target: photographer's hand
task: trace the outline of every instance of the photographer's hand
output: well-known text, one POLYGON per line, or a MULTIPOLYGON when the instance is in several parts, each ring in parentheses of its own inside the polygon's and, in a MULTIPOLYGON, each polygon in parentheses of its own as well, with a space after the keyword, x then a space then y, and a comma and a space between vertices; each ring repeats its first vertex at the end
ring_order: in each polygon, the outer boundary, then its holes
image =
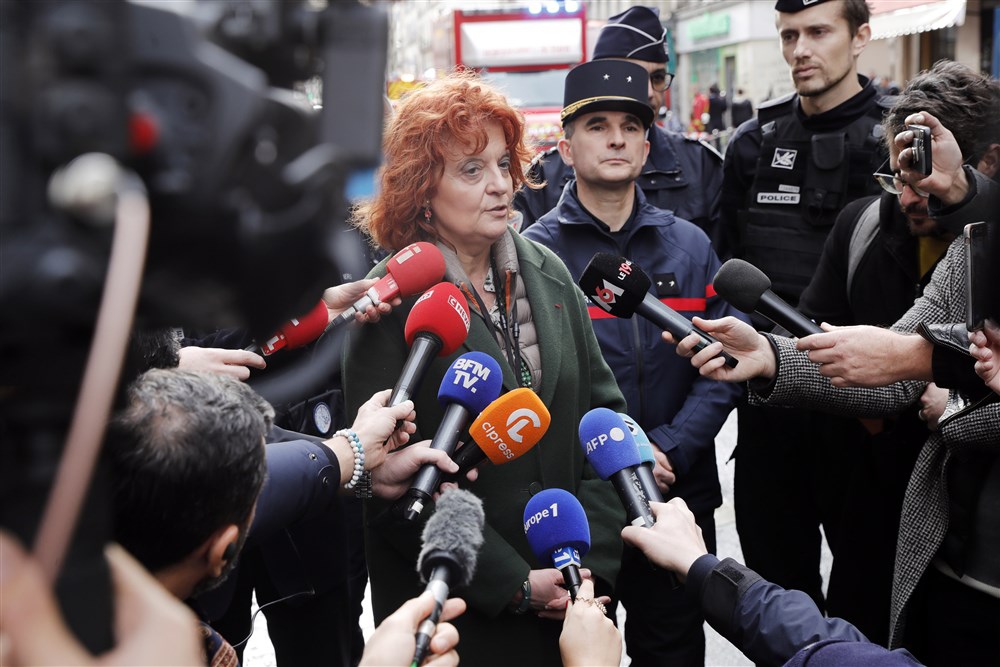
POLYGON ((969 185, 963 169, 964 160, 959 146, 953 134, 936 117, 924 111, 909 115, 904 121, 906 125, 923 125, 931 129, 932 153, 932 172, 926 177, 912 169, 912 151, 913 131, 905 130, 894 137, 895 146, 900 150, 898 158, 900 176, 903 180, 940 199, 944 206, 960 203, 967 193, 969 185))

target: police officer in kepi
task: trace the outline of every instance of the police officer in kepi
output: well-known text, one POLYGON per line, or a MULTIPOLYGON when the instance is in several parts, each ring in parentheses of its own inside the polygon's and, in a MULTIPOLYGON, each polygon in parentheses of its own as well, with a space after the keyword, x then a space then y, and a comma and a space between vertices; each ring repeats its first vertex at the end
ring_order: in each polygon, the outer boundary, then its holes
MULTIPOLYGON (((655 124, 649 130, 650 153, 637 180, 648 202, 659 208, 673 211, 676 216, 693 222, 707 233, 719 257, 728 258, 726 233, 720 223, 718 197, 722 181, 722 158, 714 148, 705 143, 665 129, 655 124)), ((658 9, 634 5, 626 11, 610 18, 601 31, 594 48, 593 59, 623 59, 642 65, 649 73, 648 101, 655 115, 659 113, 673 78, 666 68, 668 60, 665 43, 666 32, 659 19, 658 9)), ((573 170, 562 162, 555 147, 538 155, 529 172, 536 181, 545 181, 545 187, 538 190, 523 188, 515 195, 514 206, 523 216, 522 231, 556 206, 566 183, 573 178, 573 170)))
MULTIPOLYGON (((734 256, 747 260, 768 275, 777 294, 794 306, 816 269, 827 236, 839 212, 850 201, 879 192, 872 174, 885 158, 879 123, 890 102, 882 99, 870 81, 857 73, 857 60, 870 39, 869 10, 864 0, 777 0, 775 7, 780 44, 796 93, 760 105, 757 119, 742 124, 727 146, 722 194, 722 215, 734 256)), ((848 443, 858 442, 858 421, 799 410, 740 407, 735 472, 735 501, 738 531, 747 565, 766 578, 787 588, 803 590, 824 609, 819 568, 821 522, 835 559, 838 541, 850 537, 836 530, 844 497, 838 461, 849 454, 848 443)))

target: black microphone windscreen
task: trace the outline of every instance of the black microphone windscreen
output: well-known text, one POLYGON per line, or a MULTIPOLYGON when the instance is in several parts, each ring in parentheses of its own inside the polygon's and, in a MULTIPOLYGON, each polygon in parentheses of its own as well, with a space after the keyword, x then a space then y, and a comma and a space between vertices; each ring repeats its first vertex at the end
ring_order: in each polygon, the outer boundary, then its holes
POLYGON ((726 301, 739 310, 745 313, 752 313, 757 309, 758 303, 762 295, 771 288, 771 281, 762 271, 753 265, 743 260, 734 258, 727 261, 720 267, 713 281, 714 288, 726 301))
POLYGON ((425 525, 422 535, 423 545, 417 561, 417 569, 421 574, 425 582, 433 566, 425 568, 425 558, 436 552, 448 552, 451 561, 457 563, 456 573, 459 578, 454 585, 467 586, 474 576, 478 553, 483 541, 483 529, 485 518, 481 499, 470 492, 462 489, 452 489, 443 493, 437 501, 435 511, 425 525))
POLYGON ((585 268, 578 282, 585 295, 594 303, 615 317, 624 318, 631 318, 639 304, 643 301, 651 285, 649 277, 636 265, 624 257, 608 253, 596 253, 585 268))

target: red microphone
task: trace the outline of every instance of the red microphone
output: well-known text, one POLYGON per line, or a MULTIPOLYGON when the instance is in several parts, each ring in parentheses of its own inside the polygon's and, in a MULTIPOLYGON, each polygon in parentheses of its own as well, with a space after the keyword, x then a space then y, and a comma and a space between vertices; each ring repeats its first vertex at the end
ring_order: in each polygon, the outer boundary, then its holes
POLYGON ((395 406, 409 399, 418 389, 431 362, 435 356, 444 357, 453 354, 467 338, 470 323, 467 300, 453 283, 441 282, 426 291, 415 303, 405 323, 405 339, 411 349, 389 401, 388 406, 395 406))
MULTIPOLYGON (((268 356, 281 349, 293 349, 310 344, 322 335, 327 325, 329 318, 329 311, 322 300, 303 317, 292 319, 284 325, 269 339, 259 345, 260 352, 263 356, 268 356)), ((258 346, 254 344, 248 349, 252 350, 258 346)))
POLYGON ((383 302, 420 293, 443 279, 445 271, 444 257, 435 245, 425 242, 417 242, 400 249, 386 265, 387 274, 376 282, 363 297, 327 325, 327 331, 353 321, 356 313, 365 311, 370 304, 376 306, 383 302))

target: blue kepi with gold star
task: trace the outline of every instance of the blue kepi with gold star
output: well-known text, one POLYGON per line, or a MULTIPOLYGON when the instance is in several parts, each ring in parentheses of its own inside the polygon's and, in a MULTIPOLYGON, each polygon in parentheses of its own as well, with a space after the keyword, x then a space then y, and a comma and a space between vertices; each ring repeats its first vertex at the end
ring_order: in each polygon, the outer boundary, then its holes
POLYGON ((648 71, 638 64, 620 60, 595 60, 576 66, 567 74, 564 91, 564 107, 561 113, 561 121, 564 126, 580 115, 597 111, 623 111, 635 114, 647 129, 653 123, 653 111, 647 102, 648 92, 648 71))

